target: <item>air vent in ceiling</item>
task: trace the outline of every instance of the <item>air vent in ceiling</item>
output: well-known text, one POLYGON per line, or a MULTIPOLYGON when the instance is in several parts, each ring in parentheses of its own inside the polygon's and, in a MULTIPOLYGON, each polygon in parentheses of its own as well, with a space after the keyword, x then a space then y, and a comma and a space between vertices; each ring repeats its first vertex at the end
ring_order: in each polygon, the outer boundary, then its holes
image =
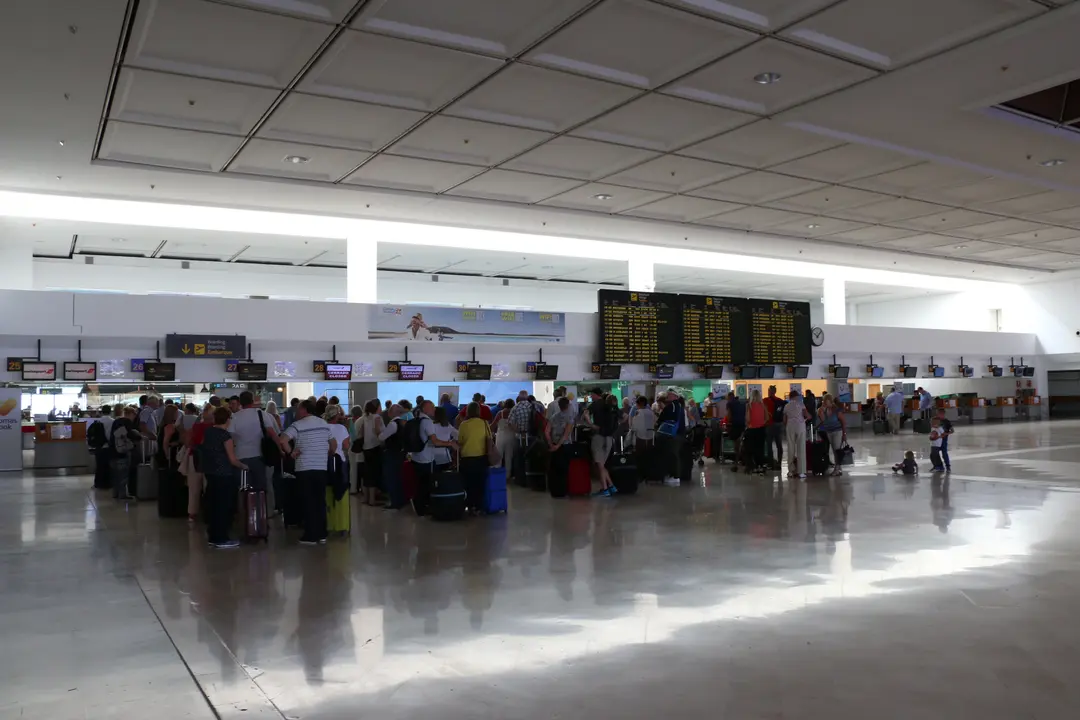
POLYGON ((96 259, 92 256, 86 256, 84 259, 84 264, 89 265, 93 265, 96 259))
POLYGON ((1003 102, 997 106, 1001 109, 1057 126, 1080 131, 1080 79, 1068 82, 1014 99, 1003 102))

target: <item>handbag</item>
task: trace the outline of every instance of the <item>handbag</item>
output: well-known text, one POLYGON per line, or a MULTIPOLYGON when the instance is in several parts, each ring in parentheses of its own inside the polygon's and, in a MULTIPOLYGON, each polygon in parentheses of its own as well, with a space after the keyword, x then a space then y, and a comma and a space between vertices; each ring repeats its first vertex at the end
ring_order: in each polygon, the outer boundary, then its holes
POLYGON ((657 428, 656 433, 663 435, 673 437, 677 434, 677 423, 673 421, 665 421, 657 428))
POLYGON ((191 460, 191 456, 189 448, 186 445, 181 447, 176 456, 176 460, 178 468, 178 472, 185 477, 188 476, 192 469, 190 461, 191 460))
POLYGON ((485 422, 487 446, 486 452, 489 466, 499 466, 502 461, 502 455, 497 448, 489 426, 485 422))
POLYGON ((257 410, 260 427, 262 431, 262 436, 260 442, 260 453, 265 463, 269 466, 276 466, 281 460, 281 450, 277 443, 271 438, 266 435, 267 428, 264 423, 263 410, 257 410))
POLYGON ((840 465, 854 465, 854 451, 852 447, 846 443, 840 448, 840 465))

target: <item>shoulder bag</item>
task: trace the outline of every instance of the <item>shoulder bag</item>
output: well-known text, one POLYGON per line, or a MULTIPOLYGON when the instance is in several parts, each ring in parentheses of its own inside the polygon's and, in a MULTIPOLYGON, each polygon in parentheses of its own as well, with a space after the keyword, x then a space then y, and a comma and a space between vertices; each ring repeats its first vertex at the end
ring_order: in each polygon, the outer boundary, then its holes
POLYGON ((276 467, 281 460, 281 452, 280 448, 275 440, 267 435, 269 428, 265 427, 263 411, 257 409, 259 424, 261 432, 260 449, 260 453, 265 463, 271 467, 276 467))

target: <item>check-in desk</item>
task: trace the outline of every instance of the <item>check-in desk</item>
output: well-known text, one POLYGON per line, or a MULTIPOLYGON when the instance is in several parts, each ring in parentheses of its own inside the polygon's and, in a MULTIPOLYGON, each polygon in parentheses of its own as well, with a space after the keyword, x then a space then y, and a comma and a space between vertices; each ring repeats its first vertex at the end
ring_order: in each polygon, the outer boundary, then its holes
POLYGON ((1014 420, 1016 416, 1016 404, 1015 397, 1000 397, 995 399, 995 404, 987 407, 987 419, 992 420, 1014 420))
POLYGON ((960 418, 959 401, 957 398, 949 398, 947 399, 938 399, 935 401, 936 409, 945 411, 945 418, 954 423, 958 422, 960 418))
POLYGON ((1043 410, 1040 396, 1024 396, 1016 406, 1016 418, 1027 420, 1041 420, 1043 410))
POLYGON ((857 402, 838 403, 841 407, 846 427, 848 431, 864 429, 864 422, 861 405, 857 402))
POLYGON ((988 404, 986 398, 971 398, 966 400, 965 405, 959 408, 960 417, 970 423, 979 422, 985 422, 987 419, 988 404))
POLYGON ((94 466, 94 459, 86 446, 86 422, 79 420, 67 421, 37 422, 34 426, 34 468, 39 469, 74 468, 86 468, 94 466))

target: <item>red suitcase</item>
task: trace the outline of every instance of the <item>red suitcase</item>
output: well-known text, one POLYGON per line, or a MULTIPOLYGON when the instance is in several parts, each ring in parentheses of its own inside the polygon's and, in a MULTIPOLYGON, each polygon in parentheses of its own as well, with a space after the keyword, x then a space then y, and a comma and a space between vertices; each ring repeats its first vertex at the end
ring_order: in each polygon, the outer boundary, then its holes
POLYGON ((267 510, 267 500, 265 491, 253 489, 247 482, 247 470, 241 473, 241 486, 240 497, 245 527, 245 537, 249 540, 262 540, 268 543, 269 529, 267 510))
POLYGON ((576 458, 569 461, 567 485, 567 491, 570 496, 575 496, 590 495, 592 490, 592 484, 590 474, 590 467, 589 460, 585 458, 576 458))
POLYGON ((409 503, 415 498, 416 494, 417 485, 415 473, 412 462, 409 459, 403 462, 401 470, 401 482, 403 490, 405 503, 409 503))

